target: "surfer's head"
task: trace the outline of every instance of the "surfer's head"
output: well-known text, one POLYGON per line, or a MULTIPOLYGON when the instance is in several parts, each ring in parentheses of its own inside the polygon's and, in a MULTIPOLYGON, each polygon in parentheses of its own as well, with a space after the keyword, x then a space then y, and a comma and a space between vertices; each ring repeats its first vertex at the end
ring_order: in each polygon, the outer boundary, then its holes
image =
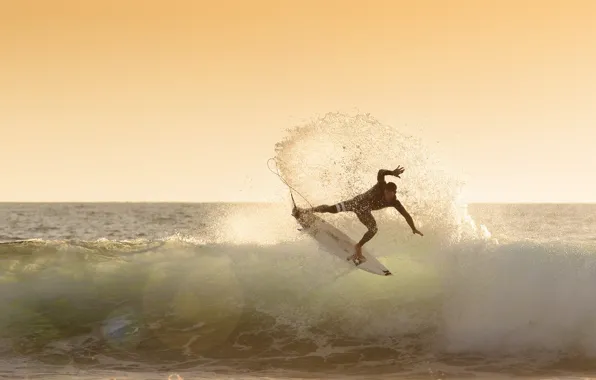
POLYGON ((392 182, 388 182, 385 187, 384 190, 384 196, 386 201, 392 201, 396 199, 396 192, 397 188, 396 184, 392 182))

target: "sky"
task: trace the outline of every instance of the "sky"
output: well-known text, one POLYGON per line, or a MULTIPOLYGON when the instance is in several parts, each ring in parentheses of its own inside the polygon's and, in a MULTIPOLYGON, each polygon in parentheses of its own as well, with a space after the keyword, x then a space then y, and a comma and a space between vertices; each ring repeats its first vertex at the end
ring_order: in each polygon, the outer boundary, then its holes
POLYGON ((275 201, 286 195, 278 179, 267 170, 266 162, 287 128, 324 113, 356 109, 390 125, 412 129, 458 172, 465 173, 468 202, 596 202, 596 161, 594 150, 596 131, 596 1, 453 0, 447 1, 255 0, 245 1, 155 0, 0 0, 0 129, 2 133, 0 201, 275 201))

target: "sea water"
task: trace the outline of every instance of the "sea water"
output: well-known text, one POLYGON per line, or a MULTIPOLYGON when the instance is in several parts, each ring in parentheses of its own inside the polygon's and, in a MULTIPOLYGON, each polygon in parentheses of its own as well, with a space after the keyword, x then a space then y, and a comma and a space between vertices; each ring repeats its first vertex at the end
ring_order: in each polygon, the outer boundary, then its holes
MULTIPOLYGON (((395 274, 390 277, 377 276, 358 270, 318 248, 314 241, 297 230, 287 204, 31 204, 0 204, 0 304, 0 375, 6 378, 155 379, 177 378, 316 377, 464 378, 470 376, 587 376, 596 373, 596 223, 596 205, 470 205, 467 213, 490 229, 491 236, 446 244, 426 243, 435 239, 429 229, 423 238, 412 234, 398 212, 387 212, 379 223, 380 232, 370 243, 372 252, 395 274), (401 244, 393 243, 398 234, 401 244)), ((355 236, 364 231, 346 215, 345 225, 355 236)))
MULTIPOLYGON (((596 377, 596 206, 579 204, 467 204, 461 195, 466 183, 458 178, 459 168, 451 167, 418 139, 394 127, 384 125, 370 116, 332 113, 289 130, 285 138, 275 145, 270 170, 281 176, 279 191, 286 198, 278 203, 88 203, 5 203, 0 206, 0 377, 12 379, 176 379, 319 378, 356 379, 561 378, 573 376, 596 377), (413 235, 402 216, 393 208, 373 212, 380 230, 366 246, 394 275, 378 276, 360 270, 319 248, 314 240, 297 230, 298 225, 290 214, 289 185, 299 206, 339 203, 372 187, 379 169, 393 169, 399 165, 406 168, 400 178, 386 177, 398 185, 397 196, 425 236, 413 235)), ((321 215, 357 241, 366 230, 352 213, 321 215)))

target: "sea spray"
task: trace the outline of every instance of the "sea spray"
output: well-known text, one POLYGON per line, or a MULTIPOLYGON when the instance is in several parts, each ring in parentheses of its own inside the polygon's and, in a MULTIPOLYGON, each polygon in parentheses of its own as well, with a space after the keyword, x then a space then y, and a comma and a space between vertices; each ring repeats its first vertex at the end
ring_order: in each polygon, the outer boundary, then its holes
MULTIPOLYGON (((376 182, 376 176, 379 169, 393 169, 399 165, 406 169, 400 178, 389 177, 388 180, 396 182, 398 186, 397 196, 429 239, 448 244, 469 237, 476 238, 479 234, 461 201, 462 182, 453 176, 418 138, 403 133, 397 128, 382 124, 369 114, 348 115, 340 113, 329 113, 322 117, 289 129, 285 138, 276 145, 276 159, 280 172, 287 182, 307 199, 299 199, 301 205, 314 204, 333 204, 350 198, 367 190, 376 182)), ((378 221, 396 217, 395 210, 382 210, 376 213, 378 221)), ((394 243, 403 243, 403 238, 409 234, 409 228, 394 232, 402 238, 394 243)), ((345 219, 342 215, 332 219, 345 219)))

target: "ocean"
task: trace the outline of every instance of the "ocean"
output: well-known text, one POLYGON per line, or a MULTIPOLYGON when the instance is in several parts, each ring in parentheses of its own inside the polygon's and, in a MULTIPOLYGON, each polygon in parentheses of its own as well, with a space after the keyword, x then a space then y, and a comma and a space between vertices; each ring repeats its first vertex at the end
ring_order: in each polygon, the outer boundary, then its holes
MULTIPOLYGON (((0 203, 0 378, 13 379, 271 379, 316 378, 361 379, 573 378, 596 376, 596 204, 473 204, 457 208, 457 218, 442 224, 420 204, 405 203, 425 237, 413 235, 402 217, 394 209, 375 212, 380 227, 377 235, 367 246, 394 275, 386 278, 361 271, 319 248, 314 240, 303 234, 290 214, 290 202, 273 203, 0 203)), ((365 230, 352 214, 323 215, 357 240, 365 230)))

